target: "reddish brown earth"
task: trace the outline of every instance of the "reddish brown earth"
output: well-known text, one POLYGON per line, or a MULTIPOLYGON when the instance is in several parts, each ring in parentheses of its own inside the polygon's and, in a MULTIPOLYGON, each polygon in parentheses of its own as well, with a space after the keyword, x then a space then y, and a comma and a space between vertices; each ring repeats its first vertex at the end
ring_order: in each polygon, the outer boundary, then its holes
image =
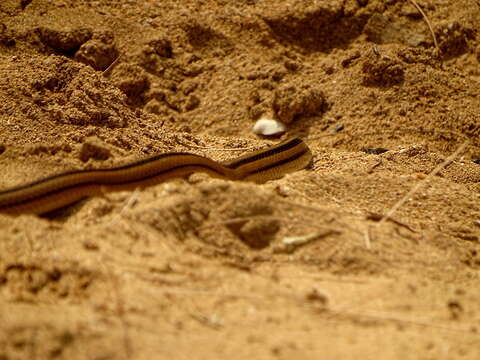
POLYGON ((237 156, 238 152, 213 150, 220 148, 258 148, 273 141, 256 137, 250 129, 259 116, 272 116, 288 124, 288 135, 302 136, 314 152, 314 166, 263 185, 217 180, 197 174, 136 192, 117 193, 91 199, 47 217, 0 215, 0 359, 341 359, 480 359, 480 2, 475 0, 417 0, 430 20, 441 52, 436 50, 427 24, 409 0, 270 1, 266 0, 155 0, 143 1, 1 0, 0 9, 0 190, 67 170, 106 167, 166 151, 190 151, 221 160, 237 156), (415 186, 421 186, 386 222, 378 221, 415 186), (285 237, 312 237, 305 245, 291 248, 283 244, 285 237), (426 177, 440 164, 444 165, 435 176, 426 177), (462 144, 461 152, 445 163, 462 144))

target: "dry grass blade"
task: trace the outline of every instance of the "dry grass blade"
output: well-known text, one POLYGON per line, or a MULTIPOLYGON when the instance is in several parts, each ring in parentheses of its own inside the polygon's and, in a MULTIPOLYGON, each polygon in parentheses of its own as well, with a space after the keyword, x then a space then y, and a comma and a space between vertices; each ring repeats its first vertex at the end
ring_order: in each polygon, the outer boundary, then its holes
POLYGON ((437 51, 437 56, 440 56, 440 49, 432 26, 431 23, 425 13, 421 8, 416 2, 415 0, 408 0, 412 5, 416 7, 416 9, 420 12, 428 26, 430 31, 431 32, 435 47, 437 51))
POLYGON ((434 176, 436 175, 443 169, 459 155, 465 149, 469 142, 465 141, 456 151, 441 163, 431 172, 428 175, 425 179, 418 183, 401 199, 384 215, 377 225, 380 225, 387 220, 390 219, 395 212, 412 196, 424 185, 434 176))
POLYGON ((117 65, 121 57, 121 54, 119 54, 117 58, 104 70, 102 74, 106 77, 109 76, 114 67, 117 65))

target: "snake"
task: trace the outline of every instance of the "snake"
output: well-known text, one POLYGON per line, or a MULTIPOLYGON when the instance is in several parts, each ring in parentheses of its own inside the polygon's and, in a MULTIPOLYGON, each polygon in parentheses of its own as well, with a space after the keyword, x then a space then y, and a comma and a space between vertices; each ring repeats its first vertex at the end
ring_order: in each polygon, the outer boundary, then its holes
POLYGON ((261 184, 271 180, 279 179, 286 174, 306 168, 312 162, 312 154, 307 144, 300 138, 294 137, 266 148, 251 152, 244 155, 225 162, 218 162, 204 156, 186 152, 170 152, 158 154, 117 167, 70 171, 46 177, 33 182, 11 188, 0 192, 0 213, 14 215, 27 214, 42 215, 68 206, 88 197, 100 196, 108 192, 140 189, 158 184, 174 178, 184 177, 196 172, 205 173, 213 177, 229 180, 253 182, 261 184))

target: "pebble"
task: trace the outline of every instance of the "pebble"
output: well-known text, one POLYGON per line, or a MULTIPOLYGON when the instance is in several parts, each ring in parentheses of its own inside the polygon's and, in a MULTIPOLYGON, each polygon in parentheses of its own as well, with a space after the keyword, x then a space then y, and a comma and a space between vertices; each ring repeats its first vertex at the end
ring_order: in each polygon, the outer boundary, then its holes
POLYGON ((261 118, 254 124, 253 128, 253 132, 260 135, 271 136, 283 134, 286 130, 286 126, 281 122, 277 120, 266 118, 261 118))

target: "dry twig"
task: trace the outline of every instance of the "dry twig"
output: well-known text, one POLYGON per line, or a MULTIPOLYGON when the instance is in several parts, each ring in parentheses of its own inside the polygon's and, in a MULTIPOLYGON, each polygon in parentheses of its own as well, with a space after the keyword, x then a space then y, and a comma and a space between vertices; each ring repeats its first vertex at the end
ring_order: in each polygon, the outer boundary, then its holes
POLYGON ((106 77, 110 74, 113 69, 118 63, 121 57, 121 54, 119 54, 119 56, 104 70, 102 74, 106 77))
POLYGON ((412 5, 416 7, 416 9, 420 12, 428 26, 430 31, 431 32, 435 47, 437 52, 437 56, 440 56, 440 49, 432 26, 428 18, 425 13, 421 8, 416 2, 415 0, 408 0, 412 5))
POLYGON ((383 224, 386 220, 391 219, 393 214, 412 196, 423 186, 434 176, 435 176, 457 157, 466 147, 468 144, 468 139, 451 155, 440 164, 431 172, 430 172, 426 178, 412 187, 410 191, 393 206, 382 218, 377 225, 383 224))

